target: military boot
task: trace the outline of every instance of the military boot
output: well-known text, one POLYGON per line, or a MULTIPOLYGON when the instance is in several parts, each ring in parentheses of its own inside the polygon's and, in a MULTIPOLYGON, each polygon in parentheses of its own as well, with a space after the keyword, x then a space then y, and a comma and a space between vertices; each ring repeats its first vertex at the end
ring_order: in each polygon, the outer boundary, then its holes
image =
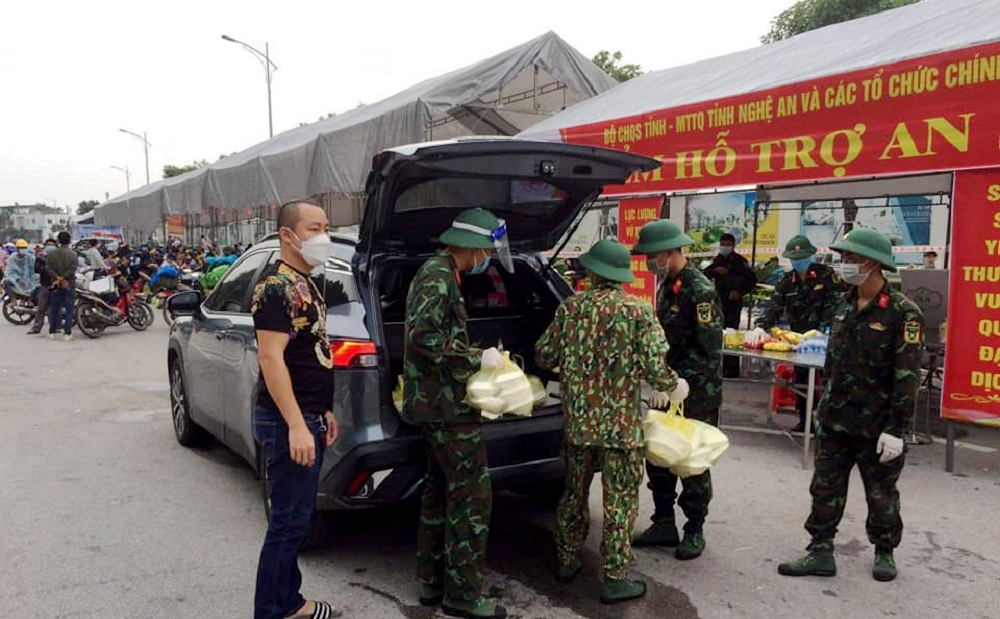
POLYGON ((422 606, 435 606, 441 603, 444 597, 444 585, 440 583, 419 583, 419 601, 422 606))
POLYGON ((579 558, 576 558, 566 564, 559 566, 556 576, 556 581, 565 584, 571 583, 582 570, 583 564, 579 558))
POLYGON ((633 539, 632 544, 633 547, 650 547, 654 546, 677 547, 680 541, 676 525, 674 519, 662 519, 656 521, 644 532, 633 539))
POLYGON ((493 600, 482 598, 478 600, 459 600, 449 599, 446 597, 442 603, 442 610, 445 615, 458 617, 462 617, 468 619, 478 619, 482 618, 491 619, 505 619, 507 615, 505 608, 497 603, 493 600))
POLYGON ((872 572, 874 579, 881 582, 886 582, 894 580, 897 575, 897 570, 893 555, 893 549, 876 548, 875 557, 872 572))
POLYGON ((836 566, 834 556, 832 550, 811 550, 808 555, 794 562, 783 563, 778 566, 778 571, 781 575, 798 577, 801 576, 819 576, 832 577, 836 575, 836 566))
POLYGON ((700 557, 704 550, 705 546, 705 542, 703 533, 701 529, 685 531, 685 535, 678 548, 675 555, 678 560, 692 560, 700 557))
POLYGON ((640 580, 614 579, 605 579, 600 600, 604 604, 614 604, 643 597, 646 593, 646 583, 640 580))

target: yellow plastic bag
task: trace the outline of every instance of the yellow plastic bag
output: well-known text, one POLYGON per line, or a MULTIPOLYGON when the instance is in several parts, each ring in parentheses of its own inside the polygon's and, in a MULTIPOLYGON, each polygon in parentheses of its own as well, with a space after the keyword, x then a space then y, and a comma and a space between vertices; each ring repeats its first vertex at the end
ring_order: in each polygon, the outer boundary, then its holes
POLYGON ((722 455, 728 448, 730 443, 728 438, 719 428, 698 420, 690 420, 696 427, 695 442, 689 455, 669 468, 677 476, 683 478, 702 474, 710 468, 722 455))
POLYGON ((665 412, 653 409, 649 410, 643 424, 645 435, 645 451, 646 459, 653 464, 662 468, 669 468, 681 462, 688 457, 694 447, 697 436, 698 426, 683 416, 683 404, 671 404, 669 410, 665 412))
POLYGON ((403 397, 404 388, 403 377, 399 374, 396 388, 393 390, 392 394, 393 402, 398 413, 402 413, 404 396, 403 397))
POLYGON ((528 375, 528 381, 531 386, 533 395, 533 402, 535 406, 540 405, 547 401, 548 397, 548 393, 544 385, 539 377, 531 375, 528 375))

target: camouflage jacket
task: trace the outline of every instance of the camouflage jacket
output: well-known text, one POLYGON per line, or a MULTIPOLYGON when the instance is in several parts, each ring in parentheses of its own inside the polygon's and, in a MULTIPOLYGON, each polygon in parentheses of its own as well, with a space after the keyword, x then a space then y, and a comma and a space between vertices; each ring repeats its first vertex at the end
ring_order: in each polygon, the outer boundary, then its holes
POLYGON ((407 299, 404 341, 404 400, 402 418, 411 423, 478 421, 480 417, 464 403, 467 383, 480 366, 481 352, 470 347, 466 326, 467 314, 460 288, 461 277, 451 256, 442 250, 424 263, 411 283, 407 299))
POLYGON ((812 264, 804 277, 794 270, 786 274, 776 286, 773 296, 756 323, 759 328, 770 329, 786 318, 792 331, 803 333, 811 329, 823 330, 830 325, 836 307, 845 290, 845 286, 832 268, 821 264, 812 264))
POLYGON ((644 443, 641 409, 641 381, 645 380, 656 389, 669 392, 677 387, 677 374, 666 365, 668 347, 664 334, 649 304, 623 291, 619 285, 607 282, 589 291, 570 297, 558 308, 554 320, 536 344, 536 362, 545 369, 559 368, 566 419, 566 439, 571 445, 627 449, 641 448, 644 443))
POLYGON ((864 309, 856 311, 857 291, 853 289, 843 296, 834 313, 825 371, 826 385, 818 410, 818 421, 823 427, 855 435, 873 438, 884 432, 901 438, 905 422, 913 415, 920 374, 921 351, 923 343, 923 316, 918 307, 901 293, 891 291, 887 281, 882 290, 864 309))
POLYGON ((662 281, 657 294, 657 312, 659 320, 664 329, 670 349, 667 358, 667 363, 689 382, 691 392, 684 405, 690 411, 712 410, 722 405, 721 351, 723 344, 723 316, 717 292, 712 282, 689 262, 675 277, 662 281))

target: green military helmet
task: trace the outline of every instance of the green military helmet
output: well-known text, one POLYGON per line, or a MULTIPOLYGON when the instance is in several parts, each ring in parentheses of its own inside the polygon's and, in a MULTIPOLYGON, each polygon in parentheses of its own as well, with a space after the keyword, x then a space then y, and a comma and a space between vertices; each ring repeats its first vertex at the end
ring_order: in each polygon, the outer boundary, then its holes
POLYGON ((817 249, 805 235, 799 235, 791 239, 787 244, 782 256, 791 260, 801 260, 813 255, 817 252, 817 249))
POLYGON ((634 277, 631 267, 631 259, 628 249, 620 243, 611 239, 603 239, 594 244, 589 251, 580 257, 580 263, 591 272, 605 279, 622 283, 630 283, 634 281, 634 277))
POLYGON ((495 243, 490 234, 499 229, 503 223, 494 214, 487 210, 478 208, 464 210, 456 217, 450 228, 441 234, 439 239, 441 244, 452 247, 474 249, 494 249, 495 243))
POLYGON ((856 228, 849 232, 840 240, 831 245, 831 249, 840 252, 849 252, 875 261, 894 273, 897 269, 892 252, 892 244, 888 237, 874 229, 866 228, 856 228))
POLYGON ((664 219, 659 219, 646 224, 640 229, 638 241, 633 247, 631 253, 638 255, 650 255, 687 246, 694 244, 694 240, 683 232, 678 224, 670 220, 664 219))

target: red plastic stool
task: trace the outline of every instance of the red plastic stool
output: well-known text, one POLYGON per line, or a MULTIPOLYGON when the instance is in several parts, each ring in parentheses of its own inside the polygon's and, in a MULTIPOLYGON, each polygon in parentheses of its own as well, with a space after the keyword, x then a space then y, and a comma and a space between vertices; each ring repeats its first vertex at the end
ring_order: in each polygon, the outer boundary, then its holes
MULTIPOLYGON (((791 388, 775 384, 772 389, 771 406, 771 410, 772 414, 776 414, 780 408, 790 407, 794 409, 797 402, 795 393, 791 388)), ((777 364, 775 370, 775 375, 776 381, 794 385, 796 379, 794 366, 787 364, 777 364)))

